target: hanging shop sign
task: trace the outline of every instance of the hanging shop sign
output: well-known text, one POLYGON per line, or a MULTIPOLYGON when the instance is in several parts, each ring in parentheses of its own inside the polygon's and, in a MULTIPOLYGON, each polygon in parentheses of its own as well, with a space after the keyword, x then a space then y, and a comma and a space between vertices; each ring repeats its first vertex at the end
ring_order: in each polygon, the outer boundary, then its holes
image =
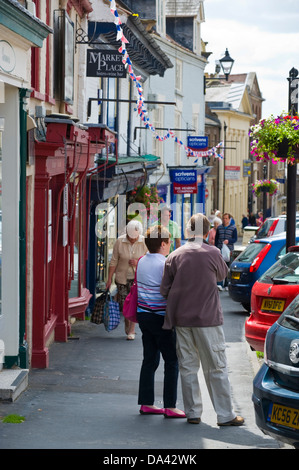
POLYGON ((126 70, 125 65, 122 60, 124 55, 116 51, 110 50, 87 49, 87 70, 86 77, 107 77, 126 78, 126 70))
POLYGON ((188 136, 187 139, 187 143, 188 147, 195 150, 200 149, 206 149, 208 146, 208 136, 188 136))
POLYGON ((177 170, 170 170, 170 177, 173 184, 173 194, 196 194, 198 186, 197 185, 197 170, 175 169, 177 170))

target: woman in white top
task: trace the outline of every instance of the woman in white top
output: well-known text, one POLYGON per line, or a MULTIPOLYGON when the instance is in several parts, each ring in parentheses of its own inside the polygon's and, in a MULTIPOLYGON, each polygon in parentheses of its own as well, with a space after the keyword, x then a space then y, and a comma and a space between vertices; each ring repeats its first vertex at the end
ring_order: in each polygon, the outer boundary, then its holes
MULTIPOLYGON (((115 275, 115 282, 118 290, 117 297, 121 312, 126 297, 129 293, 134 280, 137 263, 139 258, 147 252, 147 248, 144 242, 143 230, 142 225, 139 221, 133 220, 127 224, 126 233, 118 238, 114 244, 112 256, 109 266, 107 283, 106 284, 106 289, 110 288, 112 281, 113 275, 115 275)), ((125 331, 127 336, 127 340, 135 340, 135 323, 125 319, 125 331)))

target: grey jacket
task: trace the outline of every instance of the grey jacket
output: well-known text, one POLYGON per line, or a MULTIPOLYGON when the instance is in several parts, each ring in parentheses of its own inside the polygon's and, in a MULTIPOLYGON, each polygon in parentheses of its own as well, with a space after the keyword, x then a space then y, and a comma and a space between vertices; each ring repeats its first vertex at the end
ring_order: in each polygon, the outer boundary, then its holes
POLYGON ((167 298, 167 305, 165 319, 163 329, 170 329, 175 326, 196 327, 204 327, 217 326, 223 324, 223 317, 217 285, 217 282, 222 281, 227 276, 228 270, 227 266, 223 259, 219 249, 204 242, 200 243, 189 241, 173 252, 167 257, 160 289, 161 294, 167 298))

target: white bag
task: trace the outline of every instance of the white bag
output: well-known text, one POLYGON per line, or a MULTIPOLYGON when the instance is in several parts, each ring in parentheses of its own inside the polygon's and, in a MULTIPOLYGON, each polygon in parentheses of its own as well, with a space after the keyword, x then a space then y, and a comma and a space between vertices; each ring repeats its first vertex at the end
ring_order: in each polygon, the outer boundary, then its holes
POLYGON ((221 251, 221 253, 225 262, 229 262, 230 260, 230 251, 227 245, 225 244, 223 244, 221 251))

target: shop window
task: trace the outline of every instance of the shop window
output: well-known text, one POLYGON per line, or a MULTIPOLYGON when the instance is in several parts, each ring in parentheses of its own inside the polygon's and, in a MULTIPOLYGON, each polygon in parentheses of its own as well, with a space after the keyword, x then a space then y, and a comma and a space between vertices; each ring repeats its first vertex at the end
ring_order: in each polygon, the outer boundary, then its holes
POLYGON ((172 219, 179 225, 180 229, 181 230, 182 230, 182 226, 181 228, 182 222, 182 218, 183 200, 183 195, 181 194, 176 194, 175 197, 175 202, 172 219))
POLYGON ((51 188, 48 192, 48 254, 47 258, 49 263, 52 259, 52 191, 51 188))
POLYGON ((191 216, 191 195, 189 194, 184 194, 183 201, 183 222, 182 233, 184 234, 184 238, 187 238, 186 230, 187 224, 191 216))
MULTIPOLYGON (((116 124, 116 101, 109 101, 107 105, 107 125, 110 129, 115 130, 116 124)), ((107 92, 108 94, 108 98, 114 100, 116 99, 116 79, 114 78, 108 78, 108 88, 107 92)))
POLYGON ((105 290, 107 276, 109 263, 112 257, 113 247, 118 235, 117 230, 118 230, 117 223, 117 197, 109 200, 107 204, 107 208, 100 208, 96 213, 96 218, 97 251, 96 256, 97 261, 96 270, 96 293, 101 292, 105 290))
POLYGON ((70 207, 71 215, 69 222, 71 227, 70 232, 70 245, 70 264, 71 284, 69 294, 69 298, 78 297, 80 296, 80 283, 81 275, 80 277, 81 253, 81 242, 80 229, 81 222, 79 200, 78 196, 74 202, 71 196, 71 200, 70 204, 72 205, 71 209, 70 207))

